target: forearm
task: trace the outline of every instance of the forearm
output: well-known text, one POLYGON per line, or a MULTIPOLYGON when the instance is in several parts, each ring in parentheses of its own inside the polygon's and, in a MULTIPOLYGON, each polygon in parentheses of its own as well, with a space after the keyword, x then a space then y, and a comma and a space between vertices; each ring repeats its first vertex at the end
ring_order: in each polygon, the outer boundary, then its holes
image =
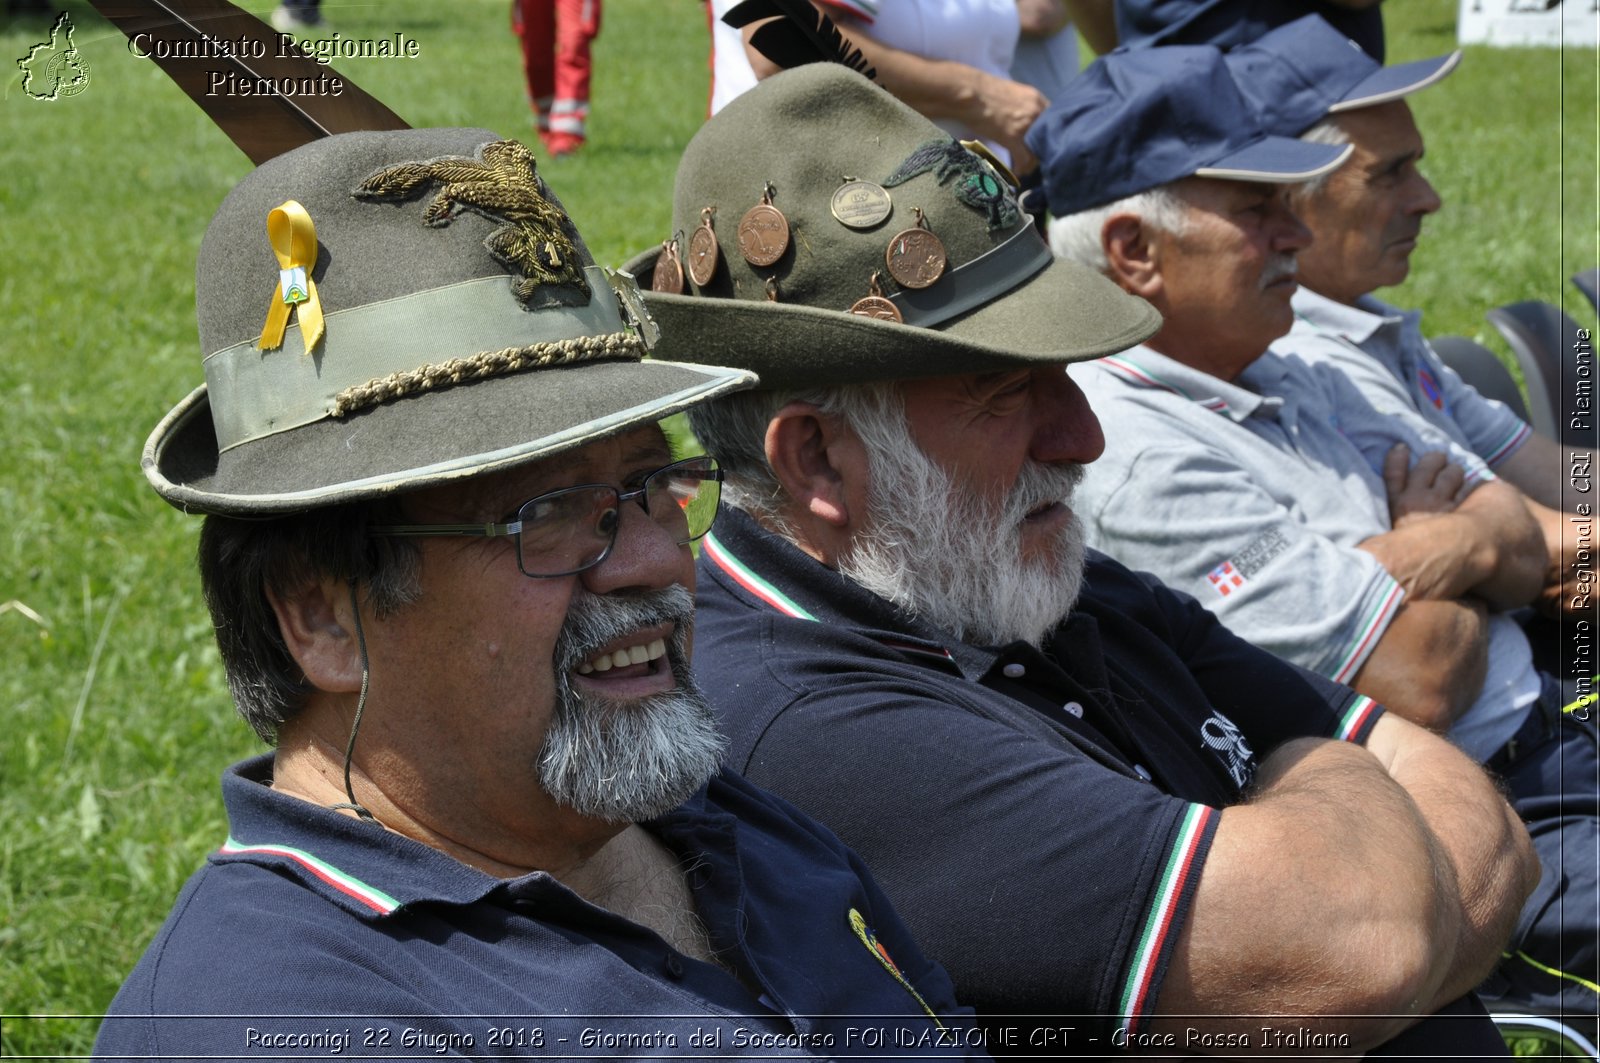
MULTIPOLYGON (((1581 570, 1579 549, 1580 541, 1574 521, 1582 519, 1530 502, 1529 508, 1540 528, 1546 547, 1548 559, 1543 586, 1535 605, 1546 616, 1587 616, 1593 606, 1588 585, 1578 582, 1577 576, 1581 570)), ((1585 547, 1592 550, 1592 539, 1585 547)))
POLYGON ((1295 1016, 1296 1023, 1318 1031, 1349 1033, 1358 1051, 1382 1042, 1420 1017, 1454 977, 1455 953, 1462 935, 1455 872, 1449 856, 1410 797, 1368 750, 1347 743, 1312 739, 1291 742, 1262 761, 1250 800, 1225 810, 1157 1008, 1172 1015, 1262 1013, 1295 1016))
POLYGON ((1386 716, 1369 737, 1368 747, 1392 777, 1408 793, 1453 867, 1460 916, 1453 965, 1429 1007, 1437 1007, 1472 989, 1493 969, 1515 925, 1525 899, 1538 882, 1539 866, 1526 829, 1481 768, 1447 742, 1386 716))
POLYGON ((1434 601, 1406 599, 1368 657, 1349 682, 1354 689, 1384 704, 1390 711, 1419 726, 1443 733, 1477 700, 1487 671, 1488 618, 1483 604, 1473 599, 1434 601))
POLYGON ((1022 138, 1049 101, 1035 89, 960 62, 930 58, 885 45, 872 37, 869 30, 858 21, 837 16, 842 31, 876 70, 879 85, 929 119, 950 119, 969 127, 976 135, 1002 145, 1013 156, 1012 165, 1020 174, 1035 164, 1022 138))
POLYGON ((1511 608, 1532 601, 1543 583, 1546 558, 1538 527, 1529 516, 1526 528, 1519 525, 1501 537, 1497 527, 1463 508, 1374 536, 1358 544, 1358 548, 1373 555, 1413 599, 1447 600, 1475 594, 1498 608, 1511 608))

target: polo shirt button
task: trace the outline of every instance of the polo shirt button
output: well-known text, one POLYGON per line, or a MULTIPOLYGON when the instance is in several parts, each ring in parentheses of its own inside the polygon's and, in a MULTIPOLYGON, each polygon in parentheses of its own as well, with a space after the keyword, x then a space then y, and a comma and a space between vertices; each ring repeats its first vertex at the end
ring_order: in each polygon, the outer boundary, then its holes
POLYGON ((1152 776, 1149 770, 1141 764, 1135 764, 1134 769, 1135 773, 1143 780, 1148 782, 1152 780, 1152 776))
POLYGON ((1002 672, 1004 676, 1015 679, 1023 677, 1026 671, 1025 666, 1019 663, 1012 662, 1003 666, 1002 672))
POLYGON ((1069 701, 1063 706, 1064 710, 1075 717, 1081 718, 1085 712, 1082 705, 1075 701, 1069 701))
POLYGON ((684 975, 684 967, 678 955, 669 953, 666 958, 665 963, 665 967, 668 975, 674 979, 681 979, 684 975))

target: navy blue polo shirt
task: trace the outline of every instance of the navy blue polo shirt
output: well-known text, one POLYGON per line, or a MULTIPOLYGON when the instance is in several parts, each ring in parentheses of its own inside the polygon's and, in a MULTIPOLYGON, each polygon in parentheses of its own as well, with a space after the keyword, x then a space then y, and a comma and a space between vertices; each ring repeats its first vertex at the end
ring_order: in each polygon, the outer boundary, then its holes
POLYGON ((168 919, 111 1006, 96 1043, 97 1057, 412 1057, 437 1055, 593 1057, 860 1054, 973 1055, 970 1011, 955 1006, 948 977, 922 955, 861 863, 826 828, 733 775, 723 772, 684 806, 644 826, 682 860, 698 913, 719 959, 735 972, 679 954, 652 930, 590 904, 544 872, 499 880, 409 838, 270 790, 271 757, 236 764, 222 779, 231 837, 187 884, 168 919))
POLYGON ((1290 738, 1311 735, 1364 741, 1382 710, 1371 700, 1263 652, 1232 635, 1192 599, 1092 552, 1081 601, 1041 650, 1020 643, 994 649, 965 645, 912 620, 734 510, 725 510, 700 556, 694 665, 732 741, 732 767, 821 819, 867 861, 924 948, 954 978, 959 998, 983 1013, 1077 1015, 1075 1046, 1104 1049, 1117 1026, 1138 1031, 1151 1010, 1223 807, 1237 802, 1263 756, 1290 738))

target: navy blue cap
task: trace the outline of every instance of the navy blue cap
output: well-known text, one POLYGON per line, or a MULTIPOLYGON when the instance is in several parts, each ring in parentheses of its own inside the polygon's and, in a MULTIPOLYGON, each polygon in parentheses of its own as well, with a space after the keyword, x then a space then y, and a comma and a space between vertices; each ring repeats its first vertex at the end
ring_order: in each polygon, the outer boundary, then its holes
POLYGON ((1100 58, 1078 75, 1025 135, 1028 147, 1039 157, 1049 211, 1059 217, 1095 207, 1190 176, 1281 183, 1307 181, 1339 166, 1351 148, 1307 143, 1266 133, 1231 77, 1220 50, 1208 45, 1116 51, 1100 58))
POLYGON ((1462 52, 1383 67, 1321 17, 1312 14, 1284 25, 1226 54, 1226 61, 1241 92, 1258 111, 1266 130, 1277 135, 1298 136, 1330 114, 1391 102, 1444 78, 1458 65, 1462 52))

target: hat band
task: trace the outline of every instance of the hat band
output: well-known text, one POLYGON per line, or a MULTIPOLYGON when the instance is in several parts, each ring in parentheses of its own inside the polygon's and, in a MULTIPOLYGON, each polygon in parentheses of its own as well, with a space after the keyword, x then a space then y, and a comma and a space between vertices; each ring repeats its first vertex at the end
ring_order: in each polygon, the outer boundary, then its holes
POLYGON ((1054 256, 1031 222, 998 246, 948 272, 937 284, 925 289, 903 289, 887 297, 901 312, 904 325, 933 327, 994 300, 1027 280, 1050 264, 1054 256))
MULTIPOLYGON (((627 332, 611 284, 599 266, 584 268, 593 295, 585 306, 524 310, 511 291, 512 276, 495 275, 326 314, 323 347, 308 357, 297 323, 286 329, 281 348, 263 352, 251 339, 207 356, 204 361, 207 390, 219 451, 347 412, 365 403, 349 401, 348 393, 360 390, 373 393, 372 403, 399 393, 371 387, 393 377, 421 377, 435 365, 461 379, 473 379, 526 367, 527 361, 512 361, 489 370, 463 373, 452 363, 485 352, 503 352, 627 332)), ((558 349, 547 361, 571 361, 596 356, 619 357, 615 344, 596 355, 558 349)), ((624 356, 637 361, 644 353, 643 343, 632 343, 624 356)), ((425 381, 407 388, 413 392, 440 385, 425 381)))

